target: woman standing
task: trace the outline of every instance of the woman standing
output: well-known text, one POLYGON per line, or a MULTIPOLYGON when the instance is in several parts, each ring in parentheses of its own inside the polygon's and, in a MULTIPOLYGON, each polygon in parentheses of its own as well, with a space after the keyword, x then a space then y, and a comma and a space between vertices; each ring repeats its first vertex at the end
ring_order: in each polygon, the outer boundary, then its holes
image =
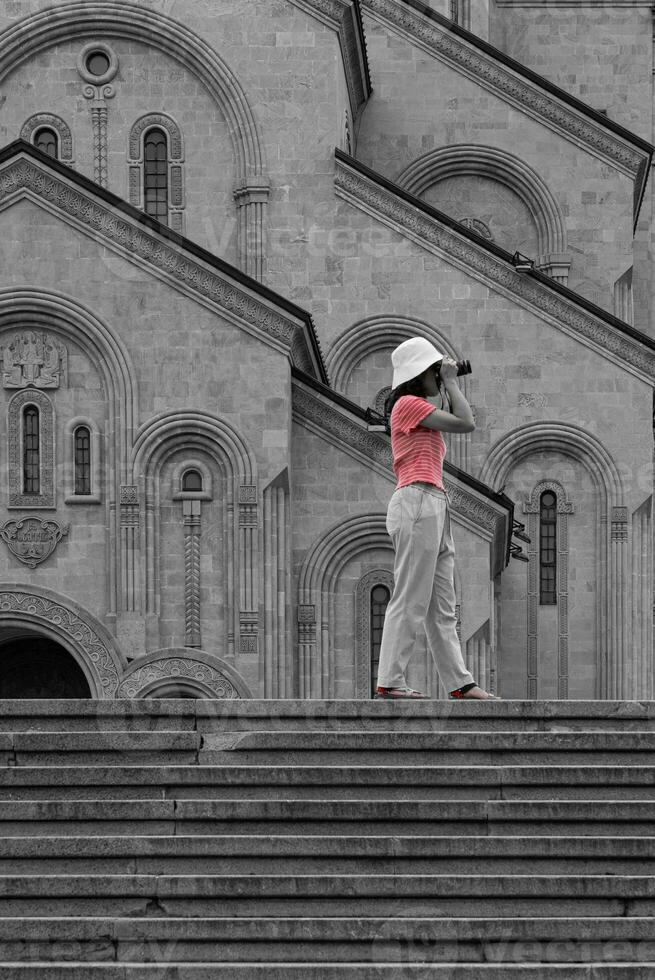
POLYGON ((454 548, 451 534, 449 504, 442 477, 442 469, 446 448, 441 432, 471 432, 475 427, 471 408, 456 382, 457 364, 437 351, 429 341, 417 336, 404 342, 392 352, 393 383, 385 409, 390 412, 393 465, 398 482, 388 508, 386 527, 395 549, 393 595, 386 610, 380 654, 376 699, 424 699, 429 696, 407 687, 405 672, 420 630, 425 629, 430 650, 440 677, 451 698, 494 699, 493 695, 480 688, 465 665, 456 629, 454 574, 454 548), (428 399, 439 394, 441 380, 450 398, 452 412, 437 409, 428 399))

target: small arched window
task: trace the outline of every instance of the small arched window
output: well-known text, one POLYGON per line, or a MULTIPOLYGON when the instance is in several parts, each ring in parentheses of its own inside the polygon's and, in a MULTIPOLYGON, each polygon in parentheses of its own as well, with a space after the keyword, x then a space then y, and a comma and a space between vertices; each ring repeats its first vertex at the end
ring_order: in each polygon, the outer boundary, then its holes
POLYGON ((371 589, 370 600, 370 655, 371 677, 371 696, 374 696, 376 692, 382 633, 386 609, 390 599, 390 591, 386 586, 376 585, 371 589))
POLYGON ((144 141, 144 211, 163 223, 168 225, 168 152, 166 136, 162 129, 153 128, 146 133, 144 141))
POLYGON ((40 491, 40 428, 39 409, 33 405, 29 405, 24 408, 23 415, 23 493, 38 495, 40 491))
POLYGON ((48 127, 42 127, 35 132, 34 137, 34 143, 35 147, 50 156, 56 159, 58 158, 58 137, 56 132, 52 129, 48 127))
POLYGON ((203 489, 203 483, 202 476, 198 470, 190 469, 183 474, 182 481, 182 492, 201 492, 203 489))
POLYGON ((79 495, 91 495, 91 435, 88 426, 78 426, 74 433, 74 494, 79 495))
POLYGON ((556 604, 557 600, 556 590, 557 534, 557 496, 552 490, 542 492, 540 499, 540 604, 556 604))

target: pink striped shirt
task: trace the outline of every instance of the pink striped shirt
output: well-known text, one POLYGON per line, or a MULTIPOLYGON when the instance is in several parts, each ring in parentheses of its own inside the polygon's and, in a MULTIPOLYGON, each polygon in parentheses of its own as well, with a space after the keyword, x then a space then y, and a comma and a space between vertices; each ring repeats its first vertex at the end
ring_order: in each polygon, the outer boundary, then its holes
POLYGON ((422 397, 406 395, 397 400, 391 414, 391 436, 393 460, 393 468, 398 480, 397 489, 418 481, 431 483, 440 489, 445 490, 442 475, 443 460, 446 454, 446 445, 441 431, 421 426, 420 422, 435 410, 435 406, 422 397))

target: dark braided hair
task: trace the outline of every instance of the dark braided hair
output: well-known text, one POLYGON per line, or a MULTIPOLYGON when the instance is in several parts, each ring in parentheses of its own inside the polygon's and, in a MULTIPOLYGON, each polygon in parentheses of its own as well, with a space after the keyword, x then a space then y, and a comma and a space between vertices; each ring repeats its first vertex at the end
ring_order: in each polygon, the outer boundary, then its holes
POLYGON ((396 402, 403 396, 410 395, 421 397, 425 397, 423 378, 425 371, 420 375, 402 383, 392 390, 385 400, 384 411, 387 429, 387 433, 390 434, 390 417, 396 402))

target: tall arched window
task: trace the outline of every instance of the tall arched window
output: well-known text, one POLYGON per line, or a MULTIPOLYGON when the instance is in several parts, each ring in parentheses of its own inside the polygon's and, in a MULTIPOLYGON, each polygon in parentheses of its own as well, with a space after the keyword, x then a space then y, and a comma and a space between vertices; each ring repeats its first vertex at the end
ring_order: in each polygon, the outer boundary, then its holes
POLYGON ((168 153, 166 136, 162 129, 153 128, 146 133, 144 141, 144 209, 146 213, 154 217, 163 223, 168 224, 168 153))
POLYGON ((556 590, 557 534, 557 497, 550 489, 541 493, 540 502, 540 604, 556 604, 557 600, 556 590))
POLYGON ((42 127, 35 132, 34 137, 34 144, 36 148, 56 159, 58 158, 58 138, 56 133, 53 129, 46 127, 42 127))
POLYGON ((23 412, 23 493, 39 495, 40 491, 40 439, 39 412, 37 407, 33 405, 27 405, 23 412))
POLYGON ((390 599, 390 590, 384 585, 375 585, 371 591, 370 600, 370 653, 371 675, 371 696, 374 696, 376 692, 382 633, 386 609, 390 599))
POLYGON ((74 433, 74 494, 79 495, 91 495, 91 435, 88 426, 78 426, 74 433))

